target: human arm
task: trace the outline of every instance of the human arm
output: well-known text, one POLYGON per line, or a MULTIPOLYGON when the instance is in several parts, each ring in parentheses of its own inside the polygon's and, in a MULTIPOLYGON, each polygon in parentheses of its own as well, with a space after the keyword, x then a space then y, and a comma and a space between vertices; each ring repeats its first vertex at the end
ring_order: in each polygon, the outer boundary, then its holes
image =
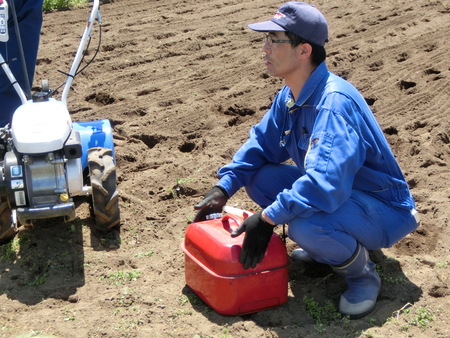
POLYGON ((287 89, 284 89, 277 94, 271 107, 258 124, 251 128, 248 139, 238 150, 234 155, 232 161, 221 168, 218 172, 220 179, 217 184, 225 189, 231 196, 243 186, 249 186, 254 174, 267 163, 281 163, 285 161, 289 158, 289 154, 285 148, 280 147, 279 143, 281 133, 283 132, 284 116, 286 113, 286 107, 284 102, 287 89))
POLYGON ((292 187, 279 193, 275 201, 264 210, 267 216, 277 224, 288 223, 290 219, 298 217, 309 217, 314 213, 320 211, 331 213, 339 207, 351 194, 355 176, 362 166, 366 158, 366 140, 361 136, 359 123, 363 126, 364 122, 360 119, 358 111, 346 97, 337 94, 331 96, 327 108, 319 108, 314 126, 310 136, 309 148, 304 159, 306 173, 293 183, 292 187))

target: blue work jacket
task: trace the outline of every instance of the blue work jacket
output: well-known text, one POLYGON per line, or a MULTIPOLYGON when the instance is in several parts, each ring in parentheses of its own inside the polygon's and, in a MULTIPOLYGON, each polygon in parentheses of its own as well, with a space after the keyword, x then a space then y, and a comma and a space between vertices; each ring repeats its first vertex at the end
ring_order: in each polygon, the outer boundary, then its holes
POLYGON ((353 190, 363 191, 387 203, 393 207, 410 210, 414 207, 414 202, 402 172, 376 119, 362 96, 353 85, 329 71, 323 61, 315 70, 308 79, 295 102, 290 87, 285 86, 278 92, 270 109, 258 124, 251 128, 249 138, 234 155, 232 162, 219 169, 219 184, 231 196, 241 187, 248 186, 253 175, 263 166, 268 163, 282 163, 291 158, 300 170, 301 175, 290 188, 279 192, 276 199, 265 211, 269 218, 277 224, 288 223, 290 219, 298 217, 309 217, 315 212, 332 213, 350 197, 353 190))

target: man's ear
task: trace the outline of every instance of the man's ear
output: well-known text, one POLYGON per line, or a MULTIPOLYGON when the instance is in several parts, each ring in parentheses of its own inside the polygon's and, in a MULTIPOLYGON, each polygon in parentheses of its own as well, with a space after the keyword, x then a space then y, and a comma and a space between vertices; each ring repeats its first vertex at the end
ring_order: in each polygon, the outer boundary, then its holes
POLYGON ((297 52, 299 57, 303 59, 309 58, 311 56, 312 52, 312 46, 308 43, 303 43, 298 46, 297 47, 297 52))

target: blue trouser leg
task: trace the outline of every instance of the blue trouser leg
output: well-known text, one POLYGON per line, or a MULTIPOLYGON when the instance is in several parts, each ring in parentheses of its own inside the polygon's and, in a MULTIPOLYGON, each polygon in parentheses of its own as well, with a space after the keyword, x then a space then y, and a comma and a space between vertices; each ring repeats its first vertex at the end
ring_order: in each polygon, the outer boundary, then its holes
MULTIPOLYGON (((30 87, 32 85, 38 50, 40 34, 42 23, 42 8, 43 0, 13 0, 17 14, 24 53, 30 87)), ((26 84, 19 53, 18 42, 13 22, 12 14, 10 13, 8 22, 9 34, 9 41, 6 43, 0 43, 0 52, 6 61, 9 61, 9 66, 16 79, 25 92, 26 84)), ((10 122, 13 114, 16 109, 21 103, 20 99, 3 71, 0 68, 0 127, 5 125, 10 122)), ((9 7, 11 11, 11 3, 9 7)))
POLYGON ((279 192, 285 189, 289 189, 296 180, 303 174, 298 167, 292 165, 276 164, 267 164, 255 174, 249 187, 245 187, 247 193, 252 200, 262 207, 266 207, 271 204, 272 204, 279 192))
MULTIPOLYGON (((365 193, 354 190, 350 198, 339 208, 333 213, 318 212, 307 218, 298 217, 290 220, 288 235, 315 260, 322 263, 333 265, 339 265, 345 262, 354 254, 358 242, 366 248, 372 250, 390 246, 415 229, 417 225, 409 211, 395 209, 383 202, 365 193)), ((255 202, 264 207, 272 203, 275 199, 277 194, 284 189, 289 189, 294 181, 302 174, 296 166, 278 165, 271 164, 264 167, 255 176, 250 186, 246 188, 248 194, 255 202)))

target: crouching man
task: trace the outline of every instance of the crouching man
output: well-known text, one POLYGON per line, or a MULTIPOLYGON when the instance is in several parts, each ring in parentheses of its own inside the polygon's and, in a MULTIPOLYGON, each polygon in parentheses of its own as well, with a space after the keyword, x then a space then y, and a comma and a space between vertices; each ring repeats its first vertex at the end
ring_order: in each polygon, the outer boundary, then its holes
POLYGON ((380 288, 380 278, 366 251, 389 247, 417 228, 418 222, 414 202, 404 177, 374 116, 361 94, 347 81, 328 71, 325 61, 326 54, 324 45, 328 38, 328 26, 325 18, 316 7, 300 2, 289 2, 281 6, 271 20, 248 25, 250 29, 264 34, 265 67, 270 75, 283 78, 285 85, 277 94, 270 109, 258 124, 251 129, 249 138, 235 154, 232 161, 219 170, 219 181, 200 203, 193 207, 198 211, 194 221, 203 221, 208 214, 220 212, 227 201, 240 187, 245 187, 248 194, 263 209, 248 218, 231 235, 237 236, 245 232, 240 261, 246 269, 255 267, 263 257, 276 224, 288 224, 288 236, 301 247, 291 254, 294 259, 330 264, 334 272, 345 279, 349 289, 340 297, 339 312, 352 318, 364 317, 374 309, 380 288), (291 158, 296 165, 284 164, 291 158))

